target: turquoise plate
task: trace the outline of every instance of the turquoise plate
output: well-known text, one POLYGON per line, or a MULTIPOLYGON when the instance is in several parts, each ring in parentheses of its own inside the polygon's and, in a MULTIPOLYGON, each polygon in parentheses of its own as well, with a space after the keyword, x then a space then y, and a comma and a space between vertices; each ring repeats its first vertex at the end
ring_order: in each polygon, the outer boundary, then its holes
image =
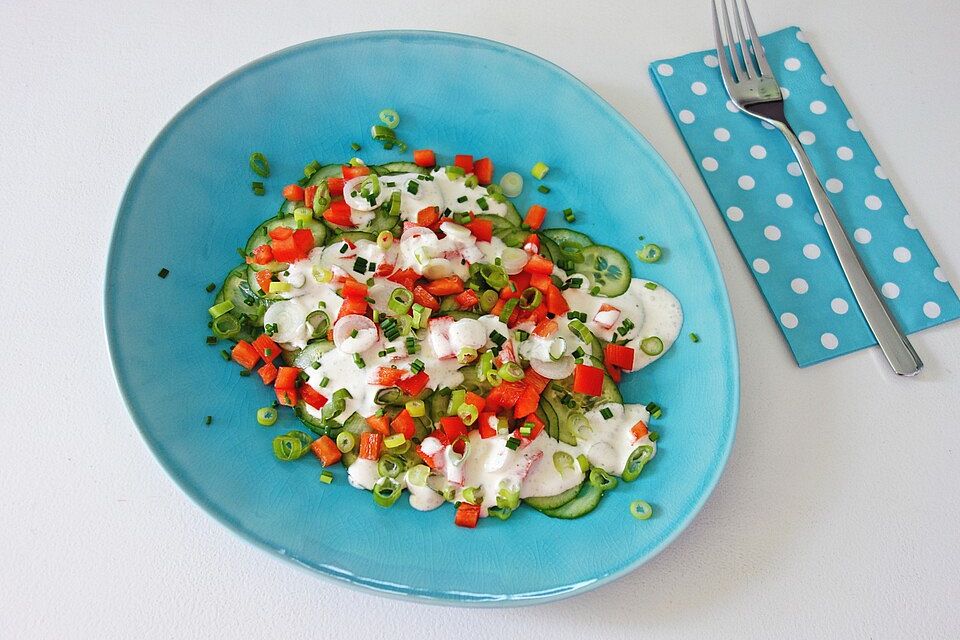
POLYGON ((701 507, 719 478, 733 441, 739 398, 738 360, 732 317, 718 262, 691 201, 661 158, 628 122, 589 88, 556 66, 520 50, 477 38, 434 32, 372 32, 318 40, 278 52, 242 68, 206 90, 171 121, 152 144, 132 176, 117 216, 106 274, 105 312, 108 341, 120 389, 144 439, 166 470, 193 500, 245 539, 331 579, 384 594, 466 605, 510 605, 550 601, 588 590, 636 568, 674 540, 701 507), (432 148, 449 163, 456 152, 493 157, 499 174, 512 169, 527 175, 527 187, 517 203, 523 210, 536 200, 550 208, 548 225, 563 225, 560 209, 571 206, 577 213, 576 227, 632 256, 640 234, 667 247, 663 262, 649 266, 634 261, 635 275, 664 283, 682 300, 686 318, 682 336, 666 357, 626 381, 623 394, 630 402, 658 401, 665 413, 653 426, 662 433, 660 453, 638 480, 607 495, 593 514, 575 521, 551 520, 527 507, 505 522, 487 518, 474 530, 454 527, 452 506, 421 514, 402 500, 389 510, 376 506, 368 493, 350 488, 340 468, 332 485, 320 484, 315 460, 281 463, 272 456, 271 439, 296 423, 290 415, 270 429, 256 425, 255 410, 273 400, 271 390, 219 358, 222 346, 205 346, 209 281, 219 281, 238 260, 236 252, 255 224, 277 210, 282 186, 298 178, 308 161, 335 162, 352 157, 351 141, 361 142, 367 163, 397 158, 369 140, 369 128, 383 107, 394 107, 403 118, 397 132, 414 148, 432 148), (265 198, 252 195, 247 158, 254 149, 264 152, 272 167, 265 198), (539 159, 551 165, 548 196, 537 192, 528 168, 539 159), (657 515, 643 523, 631 517, 627 505, 639 497, 651 502, 657 515), (685 336, 691 331, 701 336, 696 345, 685 336), (163 266, 171 273, 163 280, 156 275, 163 266))

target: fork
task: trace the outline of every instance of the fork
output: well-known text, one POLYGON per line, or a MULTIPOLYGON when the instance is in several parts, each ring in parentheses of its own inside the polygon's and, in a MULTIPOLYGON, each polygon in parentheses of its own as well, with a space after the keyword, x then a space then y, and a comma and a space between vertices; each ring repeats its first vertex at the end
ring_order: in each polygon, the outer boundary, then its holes
POLYGON ((923 363, 883 302, 852 245, 800 141, 785 118, 783 94, 769 65, 746 1, 743 0, 743 15, 750 38, 745 38, 738 0, 731 0, 737 39, 734 38, 726 0, 714 0, 710 0, 718 60, 723 82, 732 101, 740 110, 771 125, 783 134, 796 157, 816 205, 832 246, 856 300, 887 361, 898 375, 913 376, 921 370, 923 363), (718 18, 717 1, 722 6, 723 32, 718 18))

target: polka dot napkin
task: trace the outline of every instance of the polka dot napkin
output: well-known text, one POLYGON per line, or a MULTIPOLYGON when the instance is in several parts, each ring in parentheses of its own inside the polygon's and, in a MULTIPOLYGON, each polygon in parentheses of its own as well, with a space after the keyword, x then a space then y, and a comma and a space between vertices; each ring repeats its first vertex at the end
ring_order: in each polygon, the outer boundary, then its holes
MULTIPOLYGON (((750 268, 799 365, 806 366, 876 344, 847 284, 794 156, 782 136, 766 124, 738 111, 727 97, 714 52, 706 51, 653 62, 649 70, 739 249, 750 268)), ((954 292, 800 29, 792 27, 762 37, 765 51, 783 90, 787 117, 802 141, 866 267, 901 326, 910 333, 960 317, 960 300, 954 292)))

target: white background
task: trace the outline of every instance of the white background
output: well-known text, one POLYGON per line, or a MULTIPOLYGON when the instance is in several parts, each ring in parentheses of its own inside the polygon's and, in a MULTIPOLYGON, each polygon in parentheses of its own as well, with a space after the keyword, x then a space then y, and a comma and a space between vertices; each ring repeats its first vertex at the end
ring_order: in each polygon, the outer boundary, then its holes
MULTIPOLYGON (((0 219, 3 225, 0 289, 5 303, 0 362, 7 381, 0 408, 0 638, 395 637, 444 638, 782 637, 893 638, 959 637, 960 597, 960 325, 940 327, 913 338, 928 367, 917 380, 895 380, 875 349, 802 371, 794 363, 646 74, 648 61, 710 46, 707 0, 601 2, 336 2, 33 2, 0 0, 0 219), (583 596, 542 607, 491 611, 427 607, 346 590, 252 548, 207 516, 181 493, 151 457, 121 403, 108 362, 101 318, 102 278, 111 226, 123 188, 142 152, 169 118, 207 85, 252 59, 310 38, 380 28, 440 29, 494 38, 546 57, 585 81, 637 126, 675 169, 699 208, 721 260, 736 318, 741 351, 743 394, 738 436, 727 470, 702 513, 669 549, 625 578, 583 596)), ((960 6, 950 0, 851 2, 754 0, 754 15, 763 30, 802 25, 950 279, 960 281, 960 214, 958 204, 960 69, 956 33, 960 6)))

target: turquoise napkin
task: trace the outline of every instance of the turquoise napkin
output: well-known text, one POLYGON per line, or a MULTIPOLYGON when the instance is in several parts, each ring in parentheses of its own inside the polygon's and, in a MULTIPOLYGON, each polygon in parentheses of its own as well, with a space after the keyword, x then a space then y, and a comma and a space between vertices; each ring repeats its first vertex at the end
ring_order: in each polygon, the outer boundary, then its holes
MULTIPOLYGON (((801 368, 876 344, 840 268, 795 159, 782 136, 758 120, 737 111, 724 90, 715 51, 704 51, 651 63, 649 71, 724 219, 801 368)), ((765 51, 784 92, 787 117, 804 145, 867 269, 902 328, 911 333, 960 317, 960 301, 913 223, 910 216, 800 29, 792 27, 762 37, 765 51)))

